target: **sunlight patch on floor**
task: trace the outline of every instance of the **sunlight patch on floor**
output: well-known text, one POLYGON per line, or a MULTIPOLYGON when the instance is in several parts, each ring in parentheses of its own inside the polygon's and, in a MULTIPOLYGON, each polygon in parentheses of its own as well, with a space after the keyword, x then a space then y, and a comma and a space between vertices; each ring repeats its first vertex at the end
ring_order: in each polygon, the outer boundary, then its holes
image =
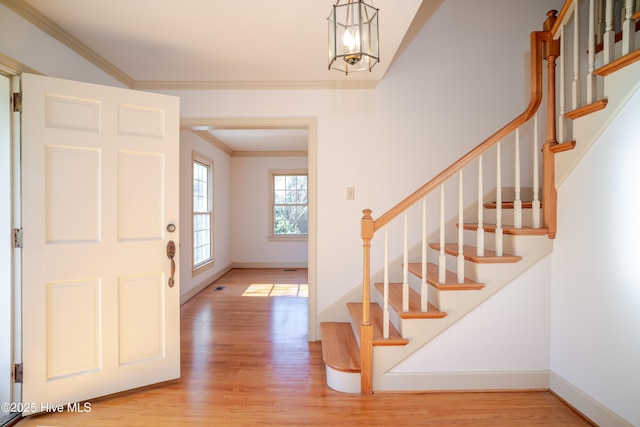
POLYGON ((243 296, 264 297, 275 296, 298 297, 308 297, 308 284, 252 284, 244 291, 243 296))

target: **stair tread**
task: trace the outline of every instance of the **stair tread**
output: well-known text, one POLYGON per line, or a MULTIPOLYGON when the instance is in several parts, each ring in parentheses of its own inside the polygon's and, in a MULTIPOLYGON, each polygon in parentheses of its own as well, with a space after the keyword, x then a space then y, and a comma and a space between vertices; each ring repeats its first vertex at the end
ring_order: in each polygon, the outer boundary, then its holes
POLYGON ((345 322, 323 322, 320 324, 322 336, 322 348, 323 362, 330 367, 336 370, 344 372, 361 372, 360 353, 359 347, 354 335, 351 323, 345 322))
MULTIPOLYGON (((457 273, 446 269, 445 283, 439 283, 439 266, 432 263, 427 263, 427 276, 426 281, 437 289, 445 291, 472 290, 481 290, 486 285, 474 281, 466 277, 464 278, 464 282, 461 284, 457 282, 457 273)), ((409 271, 422 280, 422 267, 421 263, 409 263, 409 271)))
MULTIPOLYGON (((495 251, 488 249, 484 251, 485 255, 481 256, 474 255, 477 253, 477 248, 470 245, 463 245, 463 254, 465 259, 477 263, 512 263, 519 262, 523 257, 505 253, 501 256, 497 256, 495 251)), ((446 243, 444 249, 447 254, 456 256, 458 253, 458 243, 446 243)), ((433 249, 439 251, 440 249, 440 244, 436 243, 431 243, 429 246, 433 249)))
MULTIPOLYGON (((549 232, 547 228, 534 228, 530 226, 523 226, 517 229, 514 225, 506 224, 502 225, 503 234, 510 235, 545 235, 549 232)), ((496 228, 496 224, 483 224, 483 228, 485 232, 495 233, 496 228)), ((477 230, 479 224, 475 223, 465 223, 462 227, 466 230, 477 230)))
MULTIPOLYGON (((389 326, 389 339, 383 339, 383 330, 382 326, 383 322, 383 315, 382 308, 376 303, 370 303, 370 318, 373 329, 373 346, 382 345, 406 345, 409 341, 403 338, 396 328, 391 323, 389 326)), ((362 317, 362 303, 357 303, 353 302, 347 304, 351 317, 356 325, 360 325, 362 317)), ((356 328, 357 333, 360 333, 360 329, 356 328)))
MULTIPOLYGON (((514 209, 515 203, 514 201, 503 201, 501 204, 503 209, 514 209)), ((524 209, 532 209, 533 207, 533 202, 531 201, 521 201, 523 210, 524 209)), ((489 202, 483 204, 484 208, 491 209, 496 209, 497 207, 497 202, 489 202)))
MULTIPOLYGON (((402 312, 402 303, 403 283, 389 283, 389 303, 402 319, 408 319, 441 318, 446 317, 447 313, 441 311, 431 303, 428 303, 427 312, 421 312, 421 296, 414 290, 409 287, 409 312, 402 312)), ((384 294, 384 283, 376 283, 375 286, 378 291, 382 294, 384 294)))

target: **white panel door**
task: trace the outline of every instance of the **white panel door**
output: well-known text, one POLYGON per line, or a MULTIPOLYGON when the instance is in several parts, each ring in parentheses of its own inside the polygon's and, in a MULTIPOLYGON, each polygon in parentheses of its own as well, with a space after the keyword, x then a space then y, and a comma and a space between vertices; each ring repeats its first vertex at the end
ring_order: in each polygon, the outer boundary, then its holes
POLYGON ((167 232, 168 224, 178 225, 179 101, 173 97, 24 74, 23 79, 22 147, 23 151, 23 222, 24 234, 23 317, 24 378, 22 399, 28 412, 38 412, 48 409, 40 403, 64 405, 176 378, 180 376, 179 321, 179 284, 169 285, 171 273, 178 277, 177 267, 173 270, 166 248, 172 239, 179 248, 178 233, 167 232))

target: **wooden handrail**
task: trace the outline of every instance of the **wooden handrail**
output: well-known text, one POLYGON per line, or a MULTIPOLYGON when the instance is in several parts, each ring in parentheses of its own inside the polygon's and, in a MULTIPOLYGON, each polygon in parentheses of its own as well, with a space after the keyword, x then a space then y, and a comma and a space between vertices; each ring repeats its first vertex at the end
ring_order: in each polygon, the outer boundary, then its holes
POLYGON ((570 18, 575 4, 574 0, 566 0, 562 8, 559 13, 555 22, 551 28, 550 35, 551 38, 556 38, 556 36, 560 27, 566 24, 570 18))
POLYGON ((542 98, 542 43, 549 40, 549 31, 537 31, 531 33, 530 39, 531 49, 531 83, 530 101, 525 111, 509 123, 474 148, 417 190, 374 221, 374 232, 379 230, 400 214, 438 187, 506 136, 529 120, 538 109, 542 98))

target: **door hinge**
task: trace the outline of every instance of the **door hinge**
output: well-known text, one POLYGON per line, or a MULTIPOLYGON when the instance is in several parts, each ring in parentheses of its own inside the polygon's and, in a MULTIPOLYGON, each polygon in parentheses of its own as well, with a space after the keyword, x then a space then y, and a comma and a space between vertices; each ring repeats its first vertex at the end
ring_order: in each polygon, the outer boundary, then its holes
POLYGON ((15 364, 14 367, 14 383, 23 383, 23 364, 15 364))
POLYGON ((21 228, 14 228, 13 233, 14 248, 23 248, 23 229, 21 228))
POLYGON ((12 103, 13 105, 13 112, 17 112, 22 113, 22 94, 21 92, 20 92, 13 93, 12 103))

